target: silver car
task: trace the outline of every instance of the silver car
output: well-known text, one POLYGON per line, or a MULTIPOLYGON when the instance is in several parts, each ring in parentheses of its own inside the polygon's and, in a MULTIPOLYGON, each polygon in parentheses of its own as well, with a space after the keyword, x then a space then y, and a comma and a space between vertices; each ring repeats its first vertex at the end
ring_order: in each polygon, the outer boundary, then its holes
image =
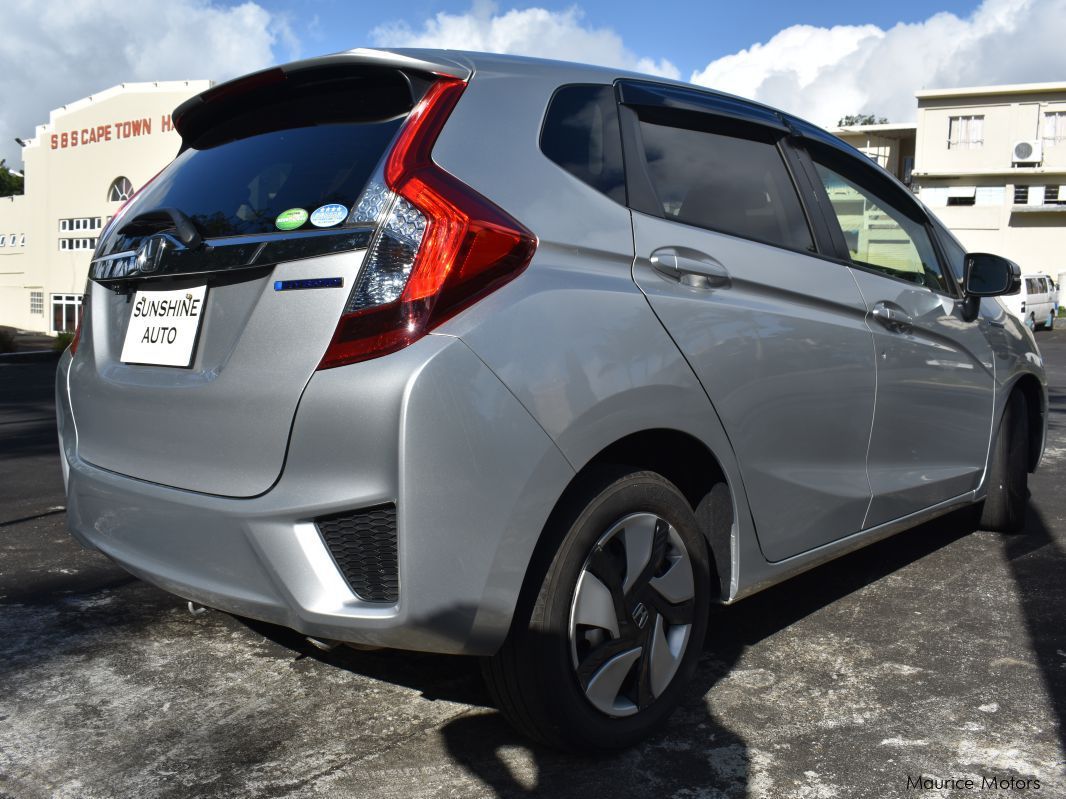
POLYGON ((705 643, 710 603, 730 603, 828 560, 954 509, 975 506, 984 528, 1016 532, 1024 523, 1027 475, 1042 457, 1047 383, 1033 336, 994 297, 1018 291, 1018 266, 994 255, 967 253, 900 183, 861 154, 801 119, 733 96, 610 69, 492 55, 431 50, 355 51, 277 67, 213 87, 174 111, 182 149, 110 222, 91 261, 84 326, 58 367, 57 402, 71 533, 138 576, 193 602, 296 629, 318 641, 484 656, 486 679, 501 709, 520 730, 544 743, 586 749, 624 748, 649 733, 679 703, 705 643))

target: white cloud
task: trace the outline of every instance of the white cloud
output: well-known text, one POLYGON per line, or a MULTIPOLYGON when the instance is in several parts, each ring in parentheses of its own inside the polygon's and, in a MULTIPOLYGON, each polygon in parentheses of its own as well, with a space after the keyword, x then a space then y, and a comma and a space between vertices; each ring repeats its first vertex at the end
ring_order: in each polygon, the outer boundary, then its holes
POLYGON ((640 71, 672 78, 680 77, 678 69, 669 60, 640 57, 625 47, 620 36, 609 28, 591 28, 583 24, 583 12, 576 6, 557 13, 540 8, 513 9, 500 13, 492 2, 475 2, 470 11, 460 14, 440 12, 414 30, 405 22, 392 23, 375 28, 371 33, 371 40, 379 47, 435 47, 504 53, 583 62, 640 71))
MULTIPOLYGON (((691 81, 780 106, 826 126, 845 114, 868 111, 899 121, 914 119, 916 88, 1066 79, 1066 0, 986 0, 966 19, 940 12, 921 22, 881 29, 874 25, 822 27, 796 25, 735 54, 719 57, 691 75, 691 81)), ((20 160, 13 138, 33 135, 35 125, 45 121, 49 110, 121 82, 200 78, 221 80, 298 56, 298 43, 284 18, 251 1, 231 6, 223 0, 73 0, 55 6, 33 0, 5 0, 4 30, 0 34, 0 154, 16 169, 20 160)), ((502 10, 494 3, 477 0, 466 13, 440 12, 418 24, 394 23, 373 28, 368 37, 377 46, 441 47, 493 51, 602 64, 677 78, 678 68, 666 58, 656 58, 653 42, 632 50, 612 28, 591 26, 578 5, 562 11, 531 8, 502 10)))
POLYGON ((914 94, 917 89, 1066 79, 1066 52, 1062 40, 1066 30, 1066 0, 985 0, 971 16, 961 19, 949 13, 938 13, 917 24, 899 24, 885 31, 873 25, 822 28, 799 25, 786 28, 768 40, 735 54, 716 59, 690 77, 692 82, 766 102, 824 125, 832 125, 843 115, 860 112, 875 113, 896 121, 914 120, 916 105, 914 94))
POLYGON ((5 0, 4 29, 0 36, 0 156, 17 169, 21 159, 13 137, 31 137, 37 124, 45 122, 51 109, 123 82, 208 78, 220 81, 276 62, 276 49, 284 49, 284 56, 295 56, 296 41, 284 20, 252 2, 226 7, 210 0, 68 0, 62 3, 44 3, 33 0, 5 0))

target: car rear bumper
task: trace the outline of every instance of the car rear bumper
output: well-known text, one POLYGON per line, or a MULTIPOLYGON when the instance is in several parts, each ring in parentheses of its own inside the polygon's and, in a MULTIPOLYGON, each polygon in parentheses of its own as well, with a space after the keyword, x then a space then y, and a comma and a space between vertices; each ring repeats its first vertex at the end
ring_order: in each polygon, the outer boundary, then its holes
POLYGON ((431 335, 406 350, 375 361, 316 373, 307 387, 294 420, 285 468, 276 485, 256 498, 236 499, 171 488, 102 470, 78 458, 76 421, 71 415, 65 380, 70 356, 64 356, 58 372, 57 405, 68 497, 68 526, 76 539, 110 557, 130 572, 177 595, 214 608, 290 627, 308 635, 395 648, 466 654, 491 654, 505 638, 529 559, 548 514, 574 472, 549 438, 485 365, 457 338, 431 335), (395 502, 399 598, 395 603, 367 602, 356 595, 338 568, 314 521, 318 517, 395 502))

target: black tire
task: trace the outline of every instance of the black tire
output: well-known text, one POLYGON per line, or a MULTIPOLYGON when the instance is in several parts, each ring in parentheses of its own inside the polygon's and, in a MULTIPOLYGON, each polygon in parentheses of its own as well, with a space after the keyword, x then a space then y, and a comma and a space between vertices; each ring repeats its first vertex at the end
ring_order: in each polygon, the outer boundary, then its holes
POLYGON ((1028 414, 1024 397, 1016 390, 1009 398, 997 432, 989 467, 988 480, 988 491, 982 510, 979 525, 981 529, 1010 533, 1020 532, 1024 529, 1028 496, 1027 482, 1029 457, 1028 414))
MULTIPOLYGON (((639 742, 665 721, 682 698, 700 655, 706 630, 710 599, 710 568, 708 550, 689 503, 674 485, 654 472, 615 469, 591 475, 565 500, 544 531, 555 552, 543 558, 539 573, 531 573, 525 602, 520 604, 512 631, 499 653, 482 662, 486 683, 500 710, 522 734, 558 749, 601 752, 624 748, 639 742), (599 627, 576 624, 578 581, 594 570, 599 574, 620 577, 609 592, 619 637, 599 627), (626 659, 639 645, 642 655, 629 666, 609 712, 595 706, 591 687, 613 661, 626 659), (672 605, 653 586, 683 558, 677 543, 683 543, 692 575, 692 599, 672 605), (658 664, 659 692, 653 695, 651 659, 656 650, 653 638, 665 630, 687 632, 683 648, 673 655, 673 671, 666 671, 658 664), (624 564, 629 562, 629 524, 633 525, 633 541, 650 535, 654 545, 646 565, 632 581, 624 564), (629 715, 614 715, 616 707, 623 706, 629 715), (617 549, 619 537, 623 546, 621 560, 617 549), (629 707, 625 692, 635 697, 629 707)), ((603 586, 612 582, 604 575, 603 586)))

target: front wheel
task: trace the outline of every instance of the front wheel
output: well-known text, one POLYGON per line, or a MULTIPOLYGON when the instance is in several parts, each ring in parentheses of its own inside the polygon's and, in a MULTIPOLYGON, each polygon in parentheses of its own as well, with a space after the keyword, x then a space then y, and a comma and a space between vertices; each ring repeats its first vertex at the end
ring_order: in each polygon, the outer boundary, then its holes
POLYGON ((1020 392, 1014 391, 1008 399, 997 433, 987 475, 988 491, 983 507, 979 524, 981 529, 1010 533, 1021 532, 1024 528, 1028 494, 1027 482, 1028 470, 1028 415, 1025 401, 1020 392))
POLYGON ((500 652, 485 663, 485 679, 500 709, 523 734, 558 748, 603 751, 632 746, 664 722, 680 700, 698 660, 706 630, 710 599, 709 556, 690 504, 671 482, 648 471, 616 472, 588 481, 571 504, 571 513, 561 513, 545 534, 561 540, 526 619, 520 617, 500 652))

